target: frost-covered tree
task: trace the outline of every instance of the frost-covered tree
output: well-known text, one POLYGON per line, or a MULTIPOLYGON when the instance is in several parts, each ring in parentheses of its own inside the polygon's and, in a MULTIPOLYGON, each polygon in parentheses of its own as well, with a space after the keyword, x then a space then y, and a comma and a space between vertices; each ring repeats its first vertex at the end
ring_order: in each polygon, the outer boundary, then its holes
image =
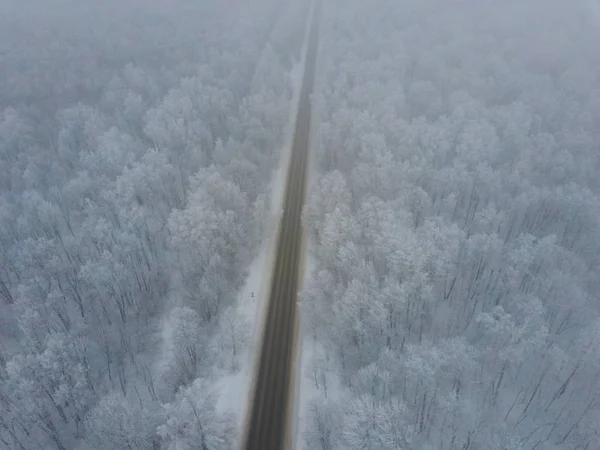
POLYGON ((98 403, 88 414, 85 421, 86 436, 81 448, 100 449, 108 447, 114 448, 143 449, 152 448, 158 444, 157 427, 161 421, 160 410, 157 404, 152 405, 153 409, 149 409, 138 400, 128 399, 118 392, 111 392, 101 399, 98 403))
POLYGON ((161 391, 163 397, 168 398, 182 386, 188 385, 197 377, 200 369, 206 364, 205 360, 209 354, 206 331, 198 314, 189 307, 176 307, 171 310, 163 329, 164 336, 163 341, 164 349, 159 363, 160 367, 161 391))
MULTIPOLYGON (((600 311, 594 301, 600 291, 595 274, 599 266, 598 177, 591 175, 599 161, 597 151, 600 135, 591 117, 598 117, 600 92, 587 74, 598 72, 600 60, 591 43, 600 39, 598 28, 580 3, 567 5, 559 1, 456 2, 383 0, 372 3, 331 1, 324 5, 319 68, 314 104, 318 120, 314 137, 317 173, 303 215, 316 262, 302 295, 301 308, 308 332, 328 364, 310 364, 306 371, 313 381, 340 377, 344 394, 331 400, 331 390, 317 389, 318 402, 326 397, 335 411, 345 412, 344 404, 365 403, 369 412, 351 417, 335 445, 345 448, 477 448, 591 448, 598 436, 588 425, 598 420, 598 377, 587 357, 600 311), (399 441, 382 441, 379 402, 402 405, 406 427, 399 441)), ((307 440, 318 447, 319 421, 307 425, 307 440)))
POLYGON ((155 413, 161 400, 171 401, 177 389, 212 371, 215 342, 227 343, 236 358, 244 339, 245 326, 228 316, 221 320, 222 311, 234 302, 236 290, 265 230, 268 181, 277 161, 290 108, 291 82, 282 63, 295 48, 274 48, 272 40, 295 41, 294 31, 303 27, 303 17, 293 14, 307 6, 271 0, 229 8, 213 2, 141 5, 135 0, 54 4, 50 7, 15 4, 10 0, 0 5, 1 74, 0 79, 0 384, 0 448, 147 448, 161 444, 155 428, 165 420, 155 413))
POLYGON ((11 359, 7 365, 6 394, 13 411, 19 411, 18 427, 13 427, 13 443, 28 447, 47 444, 60 449, 72 448, 76 438, 82 434, 85 415, 95 397, 97 388, 94 377, 86 363, 87 343, 84 339, 71 338, 70 336, 56 337, 49 339, 43 352, 19 355, 11 359))
POLYGON ((195 189, 191 195, 186 209, 174 211, 169 220, 172 248, 176 254, 177 261, 176 266, 180 271, 187 298, 187 304, 198 312, 203 320, 207 322, 215 321, 232 292, 229 282, 237 282, 236 276, 248 261, 248 251, 244 246, 247 240, 246 220, 251 217, 246 197, 235 183, 223 179, 214 169, 210 171, 202 171, 195 179, 195 189))
POLYGON ((174 450, 199 448, 209 450, 228 450, 233 449, 235 441, 235 417, 230 413, 222 413, 216 409, 216 393, 210 390, 210 385, 199 377, 188 387, 179 392, 173 402, 165 405, 164 412, 167 421, 157 429, 166 448, 174 450))
POLYGON ((307 408, 306 414, 308 421, 307 430, 304 437, 307 447, 322 450, 333 450, 339 447, 339 416, 337 416, 337 405, 331 403, 326 400, 319 399, 312 402, 307 408))
POLYGON ((232 307, 228 307, 222 314, 220 321, 220 328, 218 340, 219 346, 219 356, 222 360, 222 364, 226 367, 236 370, 240 367, 241 358, 248 345, 251 334, 250 322, 244 312, 236 310, 232 307))

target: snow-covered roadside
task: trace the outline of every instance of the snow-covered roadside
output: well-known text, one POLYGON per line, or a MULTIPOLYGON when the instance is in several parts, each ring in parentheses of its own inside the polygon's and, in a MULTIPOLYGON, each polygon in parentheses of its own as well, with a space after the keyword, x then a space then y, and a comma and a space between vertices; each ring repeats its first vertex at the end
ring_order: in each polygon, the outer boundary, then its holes
POLYGON ((306 337, 302 343, 301 368, 299 374, 299 382, 298 390, 300 394, 297 409, 297 429, 295 450, 313 450, 307 444, 305 439, 306 431, 309 426, 312 412, 310 408, 311 403, 317 400, 325 397, 332 402, 337 403, 344 397, 344 391, 341 382, 336 374, 326 371, 320 376, 318 388, 315 381, 315 376, 313 372, 312 363, 320 351, 319 344, 310 337, 306 337))
MULTIPOLYGON (((339 402, 344 396, 344 391, 337 374, 328 371, 321 365, 322 372, 318 374, 318 388, 314 369, 314 361, 319 357, 319 353, 324 354, 320 346, 304 328, 300 319, 299 347, 300 355, 298 374, 298 380, 296 384, 296 415, 295 450, 312 450, 306 444, 304 437, 307 429, 310 425, 311 412, 310 405, 315 401, 324 397, 333 402, 339 402)), ((308 241, 305 259, 305 273, 303 286, 305 286, 318 266, 318 262, 313 251, 314 243, 308 241)))
MULTIPOLYGON (((246 422, 246 412, 251 395, 253 379, 256 368, 258 354, 266 308, 271 269, 275 253, 277 230, 281 216, 284 198, 286 177, 290 159, 299 98, 305 63, 307 43, 306 27, 301 61, 296 62, 289 73, 293 94, 290 103, 290 113, 279 165, 273 173, 270 185, 270 194, 269 215, 261 247, 257 256, 249 266, 247 278, 237 297, 236 310, 242 317, 246 317, 251 328, 249 345, 247 345, 241 358, 240 369, 235 373, 216 379, 215 388, 221 393, 217 407, 220 411, 231 411, 237 415, 238 436, 241 436, 246 422)), ((312 18, 312 6, 308 16, 312 18)))
MULTIPOLYGON (((326 381, 326 389, 321 383, 317 388, 313 366, 313 362, 321 350, 319 343, 315 341, 305 329, 302 322, 302 316, 299 315, 300 327, 298 349, 300 354, 295 396, 296 402, 295 407, 296 411, 295 450, 310 450, 304 438, 310 419, 311 412, 310 407, 311 403, 324 396, 323 388, 327 391, 326 397, 334 402, 343 399, 344 392, 337 374, 326 371, 321 375, 326 379, 318 382, 326 381)), ((312 276, 318 265, 314 250, 316 244, 307 239, 305 245, 305 261, 303 289, 312 276)), ((319 175, 315 165, 316 161, 314 157, 309 157, 307 180, 307 196, 312 186, 319 180, 319 175)), ((315 103, 311 112, 311 131, 310 144, 313 149, 316 144, 315 140, 317 127, 319 122, 319 109, 314 107, 315 103)), ((317 69, 313 94, 318 92, 319 80, 319 73, 317 69)), ((320 55, 317 55, 317 66, 319 66, 320 55)))

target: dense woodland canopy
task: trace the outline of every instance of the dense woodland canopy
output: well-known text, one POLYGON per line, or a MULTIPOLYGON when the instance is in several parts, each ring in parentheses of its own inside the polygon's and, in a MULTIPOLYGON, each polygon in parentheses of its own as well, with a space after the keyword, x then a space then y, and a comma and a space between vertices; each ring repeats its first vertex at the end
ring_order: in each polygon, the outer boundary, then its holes
MULTIPOLYGON (((467 450, 594 449, 600 441, 600 124, 600 26, 582 0, 328 0, 324 1, 314 114, 314 180, 303 216, 316 262, 300 300, 305 338, 314 345, 314 356, 306 370, 319 394, 306 408, 307 421, 300 443, 311 450, 458 449, 467 450)), ((248 342, 248 320, 235 307, 235 294, 265 232, 270 178, 279 158, 293 91, 289 71, 298 59, 309 3, 295 0, 219 1, 167 0, 0 0, 0 449, 233 449, 240 417, 219 408, 215 380, 239 369, 240 356, 248 342)))
POLYGON ((304 215, 317 265, 302 296, 304 329, 317 348, 308 371, 320 395, 307 408, 308 423, 302 437, 305 448, 324 450, 443 449, 501 450, 534 449, 593 449, 600 443, 600 132, 600 26, 579 2, 528 0, 422 0, 325 1, 320 53, 315 144, 317 176, 304 215))
POLYGON ((278 160, 290 108, 292 86, 289 71, 298 59, 309 4, 289 0, 229 1, 54 0, 50 2, 0 1, 0 449, 153 449, 232 448, 238 418, 217 409, 213 380, 237 368, 241 347, 247 343, 245 321, 233 308, 234 294, 263 233, 269 180, 278 160))

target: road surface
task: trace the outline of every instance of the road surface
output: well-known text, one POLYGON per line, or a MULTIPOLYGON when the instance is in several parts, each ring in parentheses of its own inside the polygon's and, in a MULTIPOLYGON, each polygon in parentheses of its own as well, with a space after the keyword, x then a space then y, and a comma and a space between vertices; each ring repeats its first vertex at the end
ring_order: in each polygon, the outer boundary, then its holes
POLYGON ((297 293, 301 285, 300 275, 302 246, 301 213, 305 195, 311 108, 310 97, 313 88, 318 34, 319 0, 316 1, 309 37, 304 77, 299 100, 298 110, 286 185, 283 216, 280 225, 268 303, 258 370, 256 376, 254 392, 248 413, 246 436, 242 447, 246 450, 291 450, 291 445, 293 384, 294 380, 295 338, 297 327, 297 293))

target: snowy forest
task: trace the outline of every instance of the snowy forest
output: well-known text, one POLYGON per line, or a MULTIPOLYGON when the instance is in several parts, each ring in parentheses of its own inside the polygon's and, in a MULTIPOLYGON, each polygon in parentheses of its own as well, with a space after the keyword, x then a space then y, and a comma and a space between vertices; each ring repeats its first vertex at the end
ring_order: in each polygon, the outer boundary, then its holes
POLYGON ((292 97, 291 70, 299 59, 309 4, 292 0, 224 1, 158 0, 53 0, 48 2, 0 0, 0 448, 29 450, 152 449, 232 449, 241 417, 219 407, 215 380, 238 369, 241 350, 248 344, 246 318, 234 309, 235 293, 264 234, 270 175, 278 164, 292 97))
POLYGON ((551 0, 370 0, 331 0, 324 2, 314 115, 313 180, 304 217, 314 266, 300 300, 306 344, 315 348, 305 371, 316 393, 305 407, 306 424, 297 444, 310 450, 459 449, 465 450, 600 449, 600 39, 600 24, 582 2, 551 0))
MULTIPOLYGON (((306 277, 299 298, 303 352, 309 356, 299 370, 307 388, 299 392, 297 448, 309 450, 591 450, 600 448, 600 7, 588 0, 323 0, 312 116, 310 184, 302 217, 308 251, 306 277)), ((284 163, 312 1, 295 0, 0 0, 0 450, 232 450, 239 447, 244 416, 223 398, 249 389, 248 360, 254 351, 255 317, 240 307, 240 292, 254 261, 271 238, 276 173, 284 163)))

